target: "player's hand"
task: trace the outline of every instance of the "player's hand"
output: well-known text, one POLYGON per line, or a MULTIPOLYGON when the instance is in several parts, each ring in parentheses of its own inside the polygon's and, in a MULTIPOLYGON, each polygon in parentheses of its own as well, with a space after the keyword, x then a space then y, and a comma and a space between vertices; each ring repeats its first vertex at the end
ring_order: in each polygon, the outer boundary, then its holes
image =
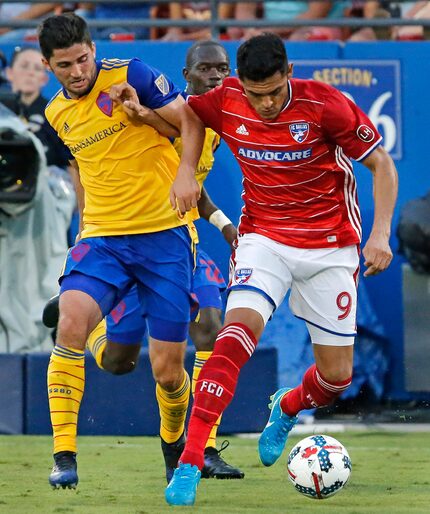
POLYGON ((386 236, 379 234, 371 233, 367 242, 363 250, 363 255, 365 259, 364 265, 368 268, 364 273, 364 277, 375 275, 387 269, 391 262, 393 255, 386 236))
POLYGON ((126 82, 111 86, 109 93, 109 95, 113 102, 117 104, 122 104, 126 101, 131 101, 135 103, 140 104, 137 92, 133 86, 126 82))
POLYGON ((123 108, 128 117, 133 124, 141 125, 146 124, 154 127, 153 119, 154 115, 154 111, 152 109, 130 100, 126 100, 123 104, 123 108))
POLYGON ((126 82, 112 86, 109 92, 109 96, 116 105, 121 105, 131 122, 135 124, 141 124, 145 123, 145 117, 150 109, 141 105, 135 88, 126 82))
POLYGON ((170 192, 170 200, 172 208, 178 212, 178 216, 181 218, 190 210, 197 207, 197 203, 200 197, 200 187, 194 175, 194 169, 192 172, 188 172, 179 168, 177 175, 172 185, 170 192))
POLYGON ((230 247, 233 252, 236 248, 237 238, 237 229, 232 223, 227 225, 222 229, 222 233, 225 239, 230 246, 230 247))

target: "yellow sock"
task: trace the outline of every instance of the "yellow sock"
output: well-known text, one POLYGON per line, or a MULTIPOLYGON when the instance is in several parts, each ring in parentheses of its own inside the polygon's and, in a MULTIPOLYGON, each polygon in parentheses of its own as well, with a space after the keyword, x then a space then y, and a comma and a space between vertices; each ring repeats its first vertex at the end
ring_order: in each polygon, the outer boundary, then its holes
POLYGON ((157 384, 156 389, 156 397, 158 402, 161 420, 160 431, 161 438, 167 443, 172 443, 177 441, 181 436, 185 427, 185 420, 188 407, 190 392, 190 378, 184 369, 184 378, 182 384, 176 391, 170 392, 167 391, 157 384))
MULTIPOLYGON (((192 392, 194 396, 196 383, 199 376, 201 370, 204 364, 209 358, 212 354, 212 351, 197 351, 195 355, 195 360, 193 369, 192 384, 192 392)), ((206 447, 212 447, 216 448, 216 443, 217 431, 221 421, 221 415, 213 426, 206 444, 206 447)))
POLYGON ((52 352, 47 373, 49 404, 54 441, 54 453, 62 451, 77 452, 77 426, 78 414, 83 394, 85 383, 84 352, 79 350, 72 349, 56 345, 52 352))
POLYGON ((99 368, 104 369, 102 365, 102 359, 104 350, 106 346, 107 339, 106 334, 106 323, 104 318, 90 334, 87 341, 87 347, 94 357, 99 368))

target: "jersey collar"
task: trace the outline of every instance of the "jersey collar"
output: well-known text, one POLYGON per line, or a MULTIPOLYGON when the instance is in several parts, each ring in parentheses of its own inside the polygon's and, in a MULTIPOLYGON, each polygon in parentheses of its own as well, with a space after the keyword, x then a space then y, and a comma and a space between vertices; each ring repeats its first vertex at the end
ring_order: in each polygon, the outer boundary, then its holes
POLYGON ((290 105, 292 101, 292 87, 291 80, 288 80, 288 84, 289 98, 287 102, 283 108, 281 109, 280 114, 286 110, 290 105))

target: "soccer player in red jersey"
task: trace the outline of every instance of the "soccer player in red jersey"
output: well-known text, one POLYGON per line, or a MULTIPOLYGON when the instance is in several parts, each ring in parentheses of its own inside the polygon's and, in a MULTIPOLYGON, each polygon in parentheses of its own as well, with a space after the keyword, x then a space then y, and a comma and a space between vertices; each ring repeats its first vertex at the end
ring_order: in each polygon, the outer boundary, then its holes
POLYGON ((392 215, 397 195, 397 174, 393 161, 381 145, 382 138, 368 117, 351 101, 333 87, 316 81, 294 79, 282 40, 274 34, 267 33, 248 40, 240 46, 237 56, 238 78, 226 78, 221 86, 203 95, 189 98, 189 104, 205 125, 216 131, 226 142, 237 159, 243 174, 243 208, 238 230, 238 246, 231 259, 232 267, 224 326, 218 335, 213 353, 202 369, 196 386, 194 406, 189 424, 187 442, 178 467, 166 491, 166 502, 175 505, 190 505, 194 503, 202 465, 204 446, 212 426, 230 402, 234 394, 240 370, 252 355, 267 322, 291 289, 289 304, 293 314, 305 321, 313 344, 315 363, 305 373, 301 384, 294 388, 281 388, 272 397, 270 418, 259 440, 259 454, 264 465, 271 466, 280 456, 300 410, 329 405, 351 384, 354 340, 356 332, 356 305, 361 235, 361 220, 351 159, 362 162, 373 174, 375 207, 372 230, 363 250, 367 276, 376 275, 388 267, 392 258, 389 240, 392 215))

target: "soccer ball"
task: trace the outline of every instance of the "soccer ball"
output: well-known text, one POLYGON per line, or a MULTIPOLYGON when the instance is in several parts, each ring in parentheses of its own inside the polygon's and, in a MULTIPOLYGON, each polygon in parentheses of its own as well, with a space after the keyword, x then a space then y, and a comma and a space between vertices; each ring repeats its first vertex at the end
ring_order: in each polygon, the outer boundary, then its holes
POLYGON ((326 435, 313 435, 302 440, 294 446, 289 455, 288 460, 288 475, 296 490, 308 497, 315 499, 324 499, 335 494, 341 490, 347 482, 351 473, 351 461, 348 453, 344 446, 334 438, 326 435))

